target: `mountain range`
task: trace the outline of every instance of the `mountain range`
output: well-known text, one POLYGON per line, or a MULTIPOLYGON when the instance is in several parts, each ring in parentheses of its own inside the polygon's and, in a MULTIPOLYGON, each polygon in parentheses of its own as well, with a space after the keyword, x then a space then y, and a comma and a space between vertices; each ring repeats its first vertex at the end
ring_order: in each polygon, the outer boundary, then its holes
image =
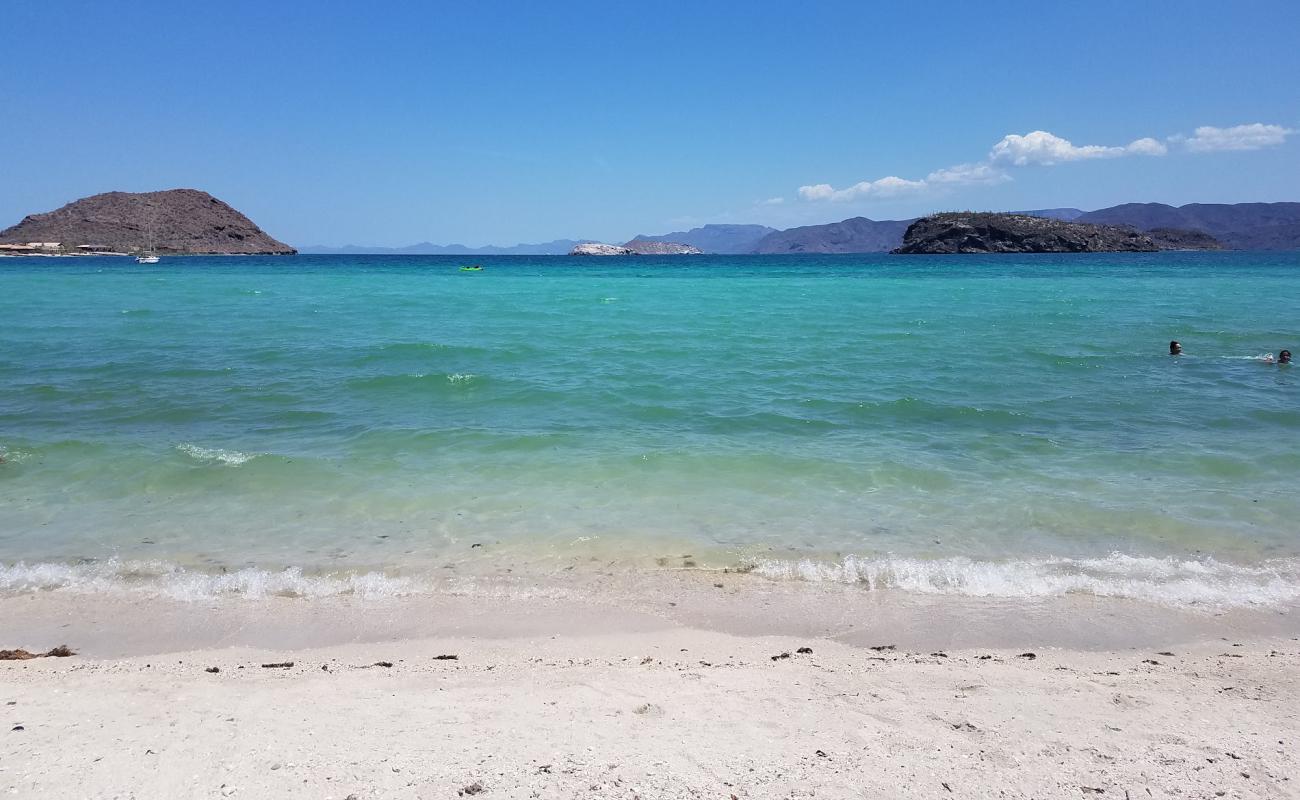
POLYGON ((1230 249, 1259 250, 1288 250, 1300 248, 1300 203, 1292 202, 1272 203, 1206 204, 1190 204, 1177 207, 1156 203, 1131 203, 1085 213, 1073 221, 1098 224, 1127 225, 1146 231, 1161 228, 1172 228, 1201 231, 1212 235, 1230 249))
MULTIPOLYGON (((1300 250, 1300 203, 1280 202, 1275 203, 1191 204, 1178 207, 1156 203, 1131 203, 1090 211, 1069 207, 1017 211, 1013 213, 1064 221, 1131 227, 1144 232, 1171 229, 1209 234, 1230 249, 1269 250, 1300 250)), ((874 220, 864 217, 855 217, 837 222, 778 230, 762 225, 710 224, 688 230, 656 235, 639 234, 623 246, 639 242, 670 242, 693 246, 708 254, 834 254, 887 252, 901 246, 905 230, 916 219, 894 220, 874 220)), ((405 248, 303 247, 302 253, 392 253, 469 255, 480 254, 512 254, 527 255, 566 254, 577 244, 594 240, 559 240, 542 244, 501 247, 470 248, 459 245, 439 246, 425 243, 405 248)))
POLYGON ((770 234, 758 242, 753 252, 762 254, 835 253, 887 252, 901 245, 904 233, 912 220, 893 220, 877 221, 862 217, 855 217, 838 222, 820 225, 798 227, 770 234))
POLYGON ((745 254, 755 252, 760 241, 771 234, 778 233, 776 229, 761 225, 747 224, 709 224, 687 231, 682 231, 659 235, 638 235, 626 244, 630 246, 637 242, 663 242, 689 245, 697 248, 706 253, 725 254, 745 254))

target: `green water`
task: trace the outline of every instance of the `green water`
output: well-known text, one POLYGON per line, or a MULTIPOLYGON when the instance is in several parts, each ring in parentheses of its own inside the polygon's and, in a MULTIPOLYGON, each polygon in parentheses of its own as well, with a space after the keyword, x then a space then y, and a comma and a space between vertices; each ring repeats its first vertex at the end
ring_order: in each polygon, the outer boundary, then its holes
POLYGON ((168 258, 153 267, 117 259, 0 259, 0 589, 113 587, 121 582, 240 573, 242 590, 289 567, 353 582, 371 573, 407 577, 528 565, 544 570, 595 559, 634 568, 748 566, 774 578, 850 580, 865 587, 1029 597, 1079 590, 1177 603, 1288 603, 1300 599, 1300 373, 1254 358, 1300 344, 1295 297, 1300 254, 1171 253, 1016 257, 721 257, 613 259, 492 258, 482 273, 462 273, 455 259, 422 257, 168 258), (1172 338, 1184 342, 1184 357, 1165 354, 1172 338))

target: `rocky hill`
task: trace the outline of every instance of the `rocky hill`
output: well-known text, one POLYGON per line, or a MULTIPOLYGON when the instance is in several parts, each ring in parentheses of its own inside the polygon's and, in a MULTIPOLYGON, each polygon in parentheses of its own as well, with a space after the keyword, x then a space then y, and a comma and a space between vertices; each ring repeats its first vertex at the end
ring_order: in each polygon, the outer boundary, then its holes
POLYGON ((1075 223, 1025 215, 994 213, 954 212, 933 215, 916 220, 907 229, 901 246, 892 252, 900 254, 1035 253, 1116 252, 1120 251, 1153 252, 1161 249, 1151 237, 1132 228, 1075 223))
POLYGON ((176 189, 145 193, 108 192, 77 200, 51 212, 30 215, 17 224, 0 232, 0 243, 57 242, 68 251, 83 246, 96 246, 122 252, 133 252, 150 248, 161 254, 255 254, 288 255, 296 252, 293 248, 271 237, 240 212, 205 192, 192 189, 176 189))
POLYGON ((863 217, 855 217, 835 223, 798 227, 772 233, 760 240, 753 252, 764 254, 820 253, 826 254, 850 253, 888 252, 899 245, 911 220, 896 220, 876 221, 863 217))
POLYGON ((744 254, 753 252, 761 239, 770 234, 775 233, 776 229, 761 225, 741 224, 708 224, 688 231, 682 231, 659 235, 639 235, 625 245, 631 247, 640 241, 678 243, 693 246, 705 253, 724 254, 744 254))

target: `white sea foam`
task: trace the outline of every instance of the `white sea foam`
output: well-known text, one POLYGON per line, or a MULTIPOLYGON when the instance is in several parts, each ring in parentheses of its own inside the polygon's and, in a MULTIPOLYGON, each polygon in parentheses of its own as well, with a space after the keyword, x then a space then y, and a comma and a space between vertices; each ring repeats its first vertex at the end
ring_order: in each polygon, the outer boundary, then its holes
MULTIPOLYGON (((923 559, 900 557, 848 557, 834 563, 809 559, 760 561, 753 572, 771 579, 848 582, 870 590, 894 590, 924 594, 1031 601, 1074 594, 1131 599, 1176 608, 1276 608, 1300 604, 1300 559, 1277 559, 1253 566, 1234 565, 1210 559, 1186 560, 1113 554, 1104 558, 978 561, 965 558, 923 559)), ((311 599, 344 596, 375 599, 427 594, 437 591, 484 591, 472 578, 467 585, 373 572, 307 573, 297 567, 278 570, 247 568, 226 572, 205 572, 162 561, 125 561, 113 559, 79 564, 41 562, 0 565, 0 595, 50 591, 75 594, 129 594, 193 601, 239 598, 294 597, 311 599)), ((533 590, 547 595, 547 587, 530 585, 533 590)), ((497 588, 517 594, 519 587, 497 588)))
POLYGON ((231 597, 254 599, 274 596, 287 597, 320 598, 350 595, 370 599, 403 596, 427 591, 427 587, 414 579, 391 576, 376 572, 354 573, 305 574, 300 568, 290 568, 278 571, 248 568, 228 572, 210 573, 193 570, 171 563, 155 561, 122 561, 115 559, 83 564, 44 563, 0 565, 0 593, 9 594, 42 591, 54 591, 78 594, 127 593, 189 601, 197 601, 231 597))
POLYGON ((461 373, 455 373, 447 375, 448 381, 452 384, 469 382, 476 378, 475 374, 461 373))
POLYGON ((921 559, 904 557, 846 557, 837 562, 765 560, 758 562, 754 571, 769 578, 852 583, 871 589, 896 589, 915 593, 1015 599, 1035 599, 1077 594, 1134 599, 1172 607, 1272 607, 1300 602, 1300 559, 1276 559, 1253 566, 1234 565, 1210 559, 1188 560, 1136 556, 1114 553, 1106 557, 1086 559, 1051 558, 1003 561, 978 561, 966 558, 921 559))
POLYGON ((213 464, 220 464, 230 466, 239 466, 257 457, 258 454, 248 454, 237 451, 214 448, 206 448, 188 443, 182 443, 177 445, 176 449, 198 461, 213 464))
POLYGON ((21 450, 12 450, 0 445, 0 461, 4 461, 14 463, 20 463, 26 460, 30 456, 29 452, 21 450))

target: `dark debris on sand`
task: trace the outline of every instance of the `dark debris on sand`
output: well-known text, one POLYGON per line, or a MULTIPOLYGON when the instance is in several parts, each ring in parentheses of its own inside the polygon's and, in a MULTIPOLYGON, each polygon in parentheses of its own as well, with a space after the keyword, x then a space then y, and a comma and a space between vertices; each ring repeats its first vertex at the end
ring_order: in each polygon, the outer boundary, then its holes
POLYGON ((5 661, 28 660, 37 658, 52 657, 60 658, 74 656, 75 652, 65 645, 60 645, 52 649, 43 653, 33 653, 23 649, 5 650, 0 650, 0 661, 5 661))

